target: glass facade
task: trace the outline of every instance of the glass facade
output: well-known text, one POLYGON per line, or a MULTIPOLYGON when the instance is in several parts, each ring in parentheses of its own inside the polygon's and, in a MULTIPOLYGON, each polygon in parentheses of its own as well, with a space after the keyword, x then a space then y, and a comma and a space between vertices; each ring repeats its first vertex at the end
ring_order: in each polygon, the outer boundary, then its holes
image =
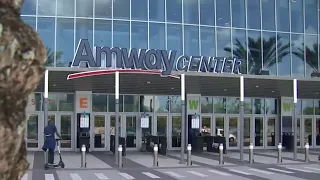
POLYGON ((203 55, 202 56, 235 57, 247 60, 243 68, 246 73, 258 75, 263 70, 268 70, 270 75, 287 76, 310 77, 312 72, 318 72, 319 62, 319 53, 318 49, 319 39, 319 1, 315 0, 211 0, 123 0, 112 1, 98 0, 93 1, 81 0, 30 0, 25 2, 22 11, 22 19, 36 29, 46 45, 48 52, 47 66, 62 67, 67 67, 73 58, 79 39, 88 39, 91 45, 127 48, 142 48, 176 50, 179 55, 183 54, 191 56, 203 55))

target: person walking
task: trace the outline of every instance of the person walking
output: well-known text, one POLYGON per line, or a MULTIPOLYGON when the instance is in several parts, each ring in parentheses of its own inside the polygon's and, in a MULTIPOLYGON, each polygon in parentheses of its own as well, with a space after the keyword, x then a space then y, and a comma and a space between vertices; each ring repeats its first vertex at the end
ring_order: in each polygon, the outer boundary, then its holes
POLYGON ((50 120, 48 124, 44 129, 44 132, 45 140, 44 144, 42 148, 45 152, 48 151, 48 164, 54 164, 54 153, 56 146, 56 140, 55 135, 57 135, 61 140, 61 135, 59 134, 55 125, 55 122, 52 120, 50 120))

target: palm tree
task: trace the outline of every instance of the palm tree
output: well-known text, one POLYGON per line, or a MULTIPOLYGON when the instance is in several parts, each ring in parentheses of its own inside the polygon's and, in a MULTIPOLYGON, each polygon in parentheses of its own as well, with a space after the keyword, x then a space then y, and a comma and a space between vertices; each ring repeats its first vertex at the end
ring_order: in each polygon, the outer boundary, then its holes
MULTIPOLYGON (((313 44, 312 47, 306 47, 305 49, 303 48, 298 48, 298 51, 296 52, 291 52, 298 57, 303 61, 304 61, 304 55, 306 55, 306 62, 313 70, 313 72, 311 73, 317 73, 319 72, 318 65, 318 44, 313 44)), ((305 47, 304 43, 302 43, 302 47, 305 47)), ((309 75, 310 77, 311 75, 311 74, 309 75)))
MULTIPOLYGON (((46 50, 47 48, 47 60, 45 64, 45 66, 47 66, 51 67, 55 66, 54 63, 54 57, 56 54, 56 59, 60 59, 62 55, 62 52, 53 52, 52 49, 47 47, 46 50)), ((57 61, 56 66, 60 67, 59 63, 60 64, 62 64, 58 62, 57 61)))
MULTIPOLYGON (((281 62, 282 58, 290 53, 289 49, 290 45, 289 43, 284 45, 282 44, 280 36, 275 36, 268 39, 263 39, 260 37, 256 39, 248 37, 248 52, 247 49, 246 44, 241 44, 240 40, 236 39, 232 53, 235 58, 243 59, 247 59, 247 53, 248 55, 248 61, 244 63, 242 69, 246 69, 248 63, 249 65, 248 74, 256 74, 256 75, 260 74, 261 70, 267 69, 275 65, 277 61, 276 60, 276 53, 278 50, 278 62, 281 62), (263 46, 263 53, 261 50, 263 46), (263 57, 263 62, 261 61, 263 57)), ((230 47, 227 47, 223 49, 231 54, 232 51, 230 47)))

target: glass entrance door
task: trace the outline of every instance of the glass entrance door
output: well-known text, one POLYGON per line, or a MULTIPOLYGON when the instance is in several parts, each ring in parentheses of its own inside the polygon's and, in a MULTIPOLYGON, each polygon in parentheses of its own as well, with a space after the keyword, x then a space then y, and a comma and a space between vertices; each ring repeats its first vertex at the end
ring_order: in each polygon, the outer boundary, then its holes
POLYGON ((74 132, 75 126, 73 116, 72 114, 63 113, 63 114, 58 113, 54 116, 58 117, 55 119, 55 123, 58 131, 62 137, 62 138, 61 142, 60 140, 61 150, 71 150, 76 146, 72 143, 75 143, 74 136, 75 133, 74 132))
POLYGON ((269 147, 275 147, 276 145, 276 117, 266 117, 267 122, 266 123, 266 132, 267 130, 266 145, 269 147))
POLYGON ((243 137, 244 135, 243 143, 245 144, 243 144, 245 148, 248 148, 251 142, 254 142, 251 140, 255 138, 253 138, 252 123, 253 125, 252 120, 252 118, 250 117, 244 117, 244 128, 243 137))
POLYGON ((235 116, 232 116, 227 118, 228 122, 227 123, 227 136, 225 137, 229 138, 227 140, 227 147, 231 148, 238 148, 239 145, 238 140, 240 130, 239 129, 239 117, 235 116))
POLYGON ((140 130, 140 133, 136 133, 138 132, 137 120, 137 116, 135 115, 125 115, 122 117, 125 117, 124 121, 125 121, 125 129, 122 131, 125 132, 126 142, 126 147, 129 148, 138 148, 138 147, 137 143, 140 143, 140 141, 138 142, 136 141, 142 138, 137 138, 140 137, 141 132, 140 130))
POLYGON ((315 126, 314 131, 315 133, 314 132, 315 138, 315 145, 316 147, 320 147, 320 117, 316 117, 315 120, 314 126, 315 126))
POLYGON ((169 125, 170 124, 171 124, 169 132, 169 135, 172 137, 169 137, 169 140, 171 140, 171 142, 169 142, 169 147, 172 148, 179 148, 180 150, 181 144, 181 123, 182 119, 180 115, 172 115, 170 119, 169 125))
POLYGON ((263 148, 265 143, 264 142, 264 118, 262 117, 255 117, 253 118, 254 122, 254 147, 257 148, 263 148))
POLYGON ((106 115, 100 114, 93 114, 92 123, 91 127, 94 127, 90 129, 92 130, 91 142, 91 147, 93 147, 95 151, 96 151, 110 150, 110 146, 108 145, 109 141, 107 141, 107 133, 105 132, 108 132, 106 125, 107 125, 106 120, 106 115))
POLYGON ((303 128, 302 132, 303 138, 303 146, 307 143, 309 143, 310 147, 313 146, 312 140, 314 136, 313 131, 312 133, 313 129, 312 127, 313 123, 313 117, 303 117, 303 128))
POLYGON ((27 114, 27 120, 25 136, 26 138, 26 145, 28 149, 29 150, 33 150, 31 149, 38 150, 40 147, 41 149, 41 138, 43 138, 43 133, 40 132, 43 132, 43 125, 44 124, 40 125, 39 117, 40 118, 39 114, 27 114))
POLYGON ((168 125, 169 124, 168 121, 168 116, 166 115, 157 114, 155 117, 156 117, 156 132, 157 132, 156 134, 157 136, 166 137, 167 141, 167 148, 169 144, 168 141, 169 143, 168 137, 169 133, 168 135, 169 130, 168 125))

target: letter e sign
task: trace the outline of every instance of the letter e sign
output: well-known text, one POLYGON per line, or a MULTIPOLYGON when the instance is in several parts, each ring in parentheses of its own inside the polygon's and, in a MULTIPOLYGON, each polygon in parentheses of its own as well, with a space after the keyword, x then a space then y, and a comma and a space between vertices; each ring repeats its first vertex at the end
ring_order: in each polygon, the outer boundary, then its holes
POLYGON ((79 99, 79 104, 80 108, 88 108, 88 98, 84 97, 80 98, 79 99))

